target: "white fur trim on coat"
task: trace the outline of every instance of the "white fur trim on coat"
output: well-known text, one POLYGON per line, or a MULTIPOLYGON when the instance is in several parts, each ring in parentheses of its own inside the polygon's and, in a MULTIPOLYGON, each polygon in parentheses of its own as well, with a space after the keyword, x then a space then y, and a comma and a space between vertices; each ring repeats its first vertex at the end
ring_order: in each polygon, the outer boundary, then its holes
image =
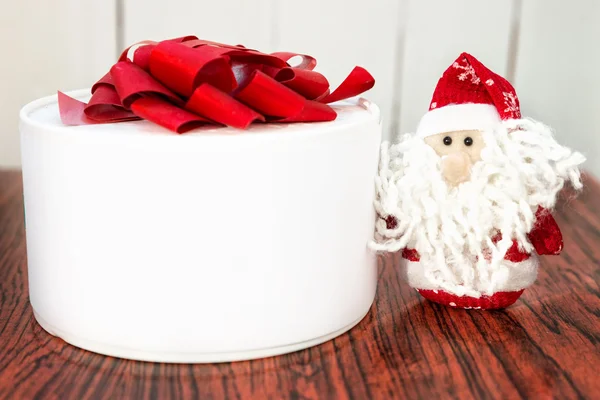
POLYGON ((494 106, 489 104, 478 104, 470 103, 466 104, 449 105, 431 110, 422 117, 417 129, 417 135, 423 138, 429 136, 446 132, 468 130, 493 130, 501 121, 500 115, 494 106))
MULTIPOLYGON (((504 261, 500 264, 501 268, 497 272, 504 271, 498 274, 494 280, 492 287, 485 288, 476 286, 469 289, 482 294, 490 295, 497 292, 506 291, 517 291, 531 286, 536 281, 539 262, 539 258, 533 253, 529 259, 519 262, 504 261), (502 268, 503 266, 508 268, 502 268)), ((402 258, 403 265, 402 266, 410 286, 417 289, 436 290, 443 290, 458 295, 462 295, 462 293, 454 293, 446 288, 442 289, 425 276, 425 269, 420 261, 410 261, 402 258)))

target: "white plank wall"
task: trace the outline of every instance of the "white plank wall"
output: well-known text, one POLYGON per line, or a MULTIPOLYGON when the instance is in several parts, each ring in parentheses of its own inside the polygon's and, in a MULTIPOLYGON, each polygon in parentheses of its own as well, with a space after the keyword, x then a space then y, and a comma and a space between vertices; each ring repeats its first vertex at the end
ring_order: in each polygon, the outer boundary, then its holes
POLYGON ((395 89, 395 75, 397 71, 397 41, 398 27, 403 24, 401 12, 403 0, 372 0, 368 1, 328 0, 303 0, 301 7, 299 2, 281 1, 277 2, 277 17, 274 32, 276 36, 275 45, 281 50, 291 51, 313 55, 318 61, 317 69, 329 79, 332 89, 338 86, 355 65, 364 66, 376 79, 376 86, 367 96, 379 105, 384 116, 386 132, 390 130, 392 121, 392 105, 395 89))
POLYGON ((584 167, 600 178, 600 0, 580 0, 567 3, 560 0, 524 0, 523 6, 515 85, 520 98, 524 114, 544 122, 553 127, 559 140, 583 152, 589 158, 584 167))
POLYGON ((271 39, 273 15, 272 0, 218 0, 171 0, 167 1, 131 0, 118 0, 123 3, 124 13, 124 46, 143 40, 159 40, 189 35, 195 35, 201 38, 231 44, 240 44, 259 49, 272 47, 271 39))
POLYGON ((0 16, 0 39, 8 54, 0 65, 0 73, 9 79, 0 80, 0 125, 0 166, 18 166, 18 110, 26 101, 61 90, 89 86, 111 66, 120 47, 146 39, 162 39, 190 34, 224 43, 239 43, 268 52, 280 50, 312 54, 318 59, 318 69, 328 77, 333 87, 338 85, 355 64, 364 66, 376 77, 377 85, 367 96, 381 106, 385 122, 386 137, 393 138, 397 133, 414 131, 419 119, 427 109, 434 88, 440 75, 462 51, 468 51, 497 72, 513 79, 525 114, 555 126, 559 139, 585 152, 589 158, 587 168, 600 176, 600 100, 600 47, 596 44, 600 38, 600 1, 578 0, 565 5, 564 0, 304 0, 300 2, 277 0, 169 0, 55 0, 51 2, 22 0, 6 3, 0 16))
POLYGON ((3 3, 0 15, 0 46, 3 50, 3 55, 0 59, 0 147, 0 165, 16 166, 20 164, 18 124, 18 113, 22 105, 36 98, 56 93, 57 89, 70 90, 88 86, 106 72, 114 62, 116 52, 115 25, 115 5, 113 0, 96 0, 92 1, 70 0, 41 1, 37 0, 21 0, 3 3))

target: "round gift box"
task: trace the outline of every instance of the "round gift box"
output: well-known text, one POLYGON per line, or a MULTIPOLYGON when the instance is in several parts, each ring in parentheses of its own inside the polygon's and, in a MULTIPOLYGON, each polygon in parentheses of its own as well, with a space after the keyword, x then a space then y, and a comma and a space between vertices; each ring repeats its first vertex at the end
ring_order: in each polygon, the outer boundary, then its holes
MULTIPOLYGON (((363 99, 334 104, 338 117, 335 121, 309 124, 255 124, 245 131, 207 125, 180 136, 146 121, 64 127, 59 118, 56 95, 31 102, 21 110, 21 143, 30 298, 36 319, 45 330, 78 347, 107 355, 150 361, 175 362, 215 362, 257 358, 289 352, 319 344, 349 330, 366 315, 374 298, 377 278, 375 257, 367 248, 376 217, 372 206, 381 132, 379 108, 363 99)), ((89 90, 69 94, 87 101, 89 90)))

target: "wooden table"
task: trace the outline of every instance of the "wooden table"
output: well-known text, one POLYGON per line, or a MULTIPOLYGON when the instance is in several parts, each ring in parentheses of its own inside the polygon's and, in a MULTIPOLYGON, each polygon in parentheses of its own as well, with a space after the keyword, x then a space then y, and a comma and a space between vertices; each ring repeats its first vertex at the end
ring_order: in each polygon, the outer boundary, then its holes
POLYGON ((600 398, 600 184, 587 177, 585 192, 576 200, 563 201, 557 208, 557 218, 565 237, 565 248, 561 257, 544 257, 538 281, 515 305, 504 311, 493 312, 449 309, 424 301, 397 275, 398 256, 381 256, 379 285, 375 303, 366 318, 350 332, 320 346, 288 355, 249 362, 201 365, 168 365, 119 360, 77 349, 45 333, 34 320, 28 298, 21 178, 19 172, 0 172, 0 398, 17 399, 152 398, 156 399, 179 398, 352 398, 497 399, 534 398, 600 398))

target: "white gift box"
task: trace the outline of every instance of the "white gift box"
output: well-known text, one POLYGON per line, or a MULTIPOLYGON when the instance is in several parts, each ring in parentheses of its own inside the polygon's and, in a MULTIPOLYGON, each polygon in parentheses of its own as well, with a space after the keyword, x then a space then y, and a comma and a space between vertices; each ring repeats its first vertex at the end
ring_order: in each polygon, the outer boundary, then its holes
MULTIPOLYGON (((352 328, 366 315, 374 299, 377 274, 375 256, 366 248, 374 227, 374 185, 381 134, 380 112, 376 106, 361 98, 333 105, 339 116, 332 122, 285 124, 254 124, 246 131, 210 126, 179 135, 145 121, 65 127, 60 121, 56 95, 31 102, 21 110, 21 140, 30 296, 36 318, 45 330, 78 347, 113 356, 150 361, 177 362, 211 362, 249 359, 285 353, 322 343, 352 328)), ((89 90, 69 94, 87 101, 89 90)))

